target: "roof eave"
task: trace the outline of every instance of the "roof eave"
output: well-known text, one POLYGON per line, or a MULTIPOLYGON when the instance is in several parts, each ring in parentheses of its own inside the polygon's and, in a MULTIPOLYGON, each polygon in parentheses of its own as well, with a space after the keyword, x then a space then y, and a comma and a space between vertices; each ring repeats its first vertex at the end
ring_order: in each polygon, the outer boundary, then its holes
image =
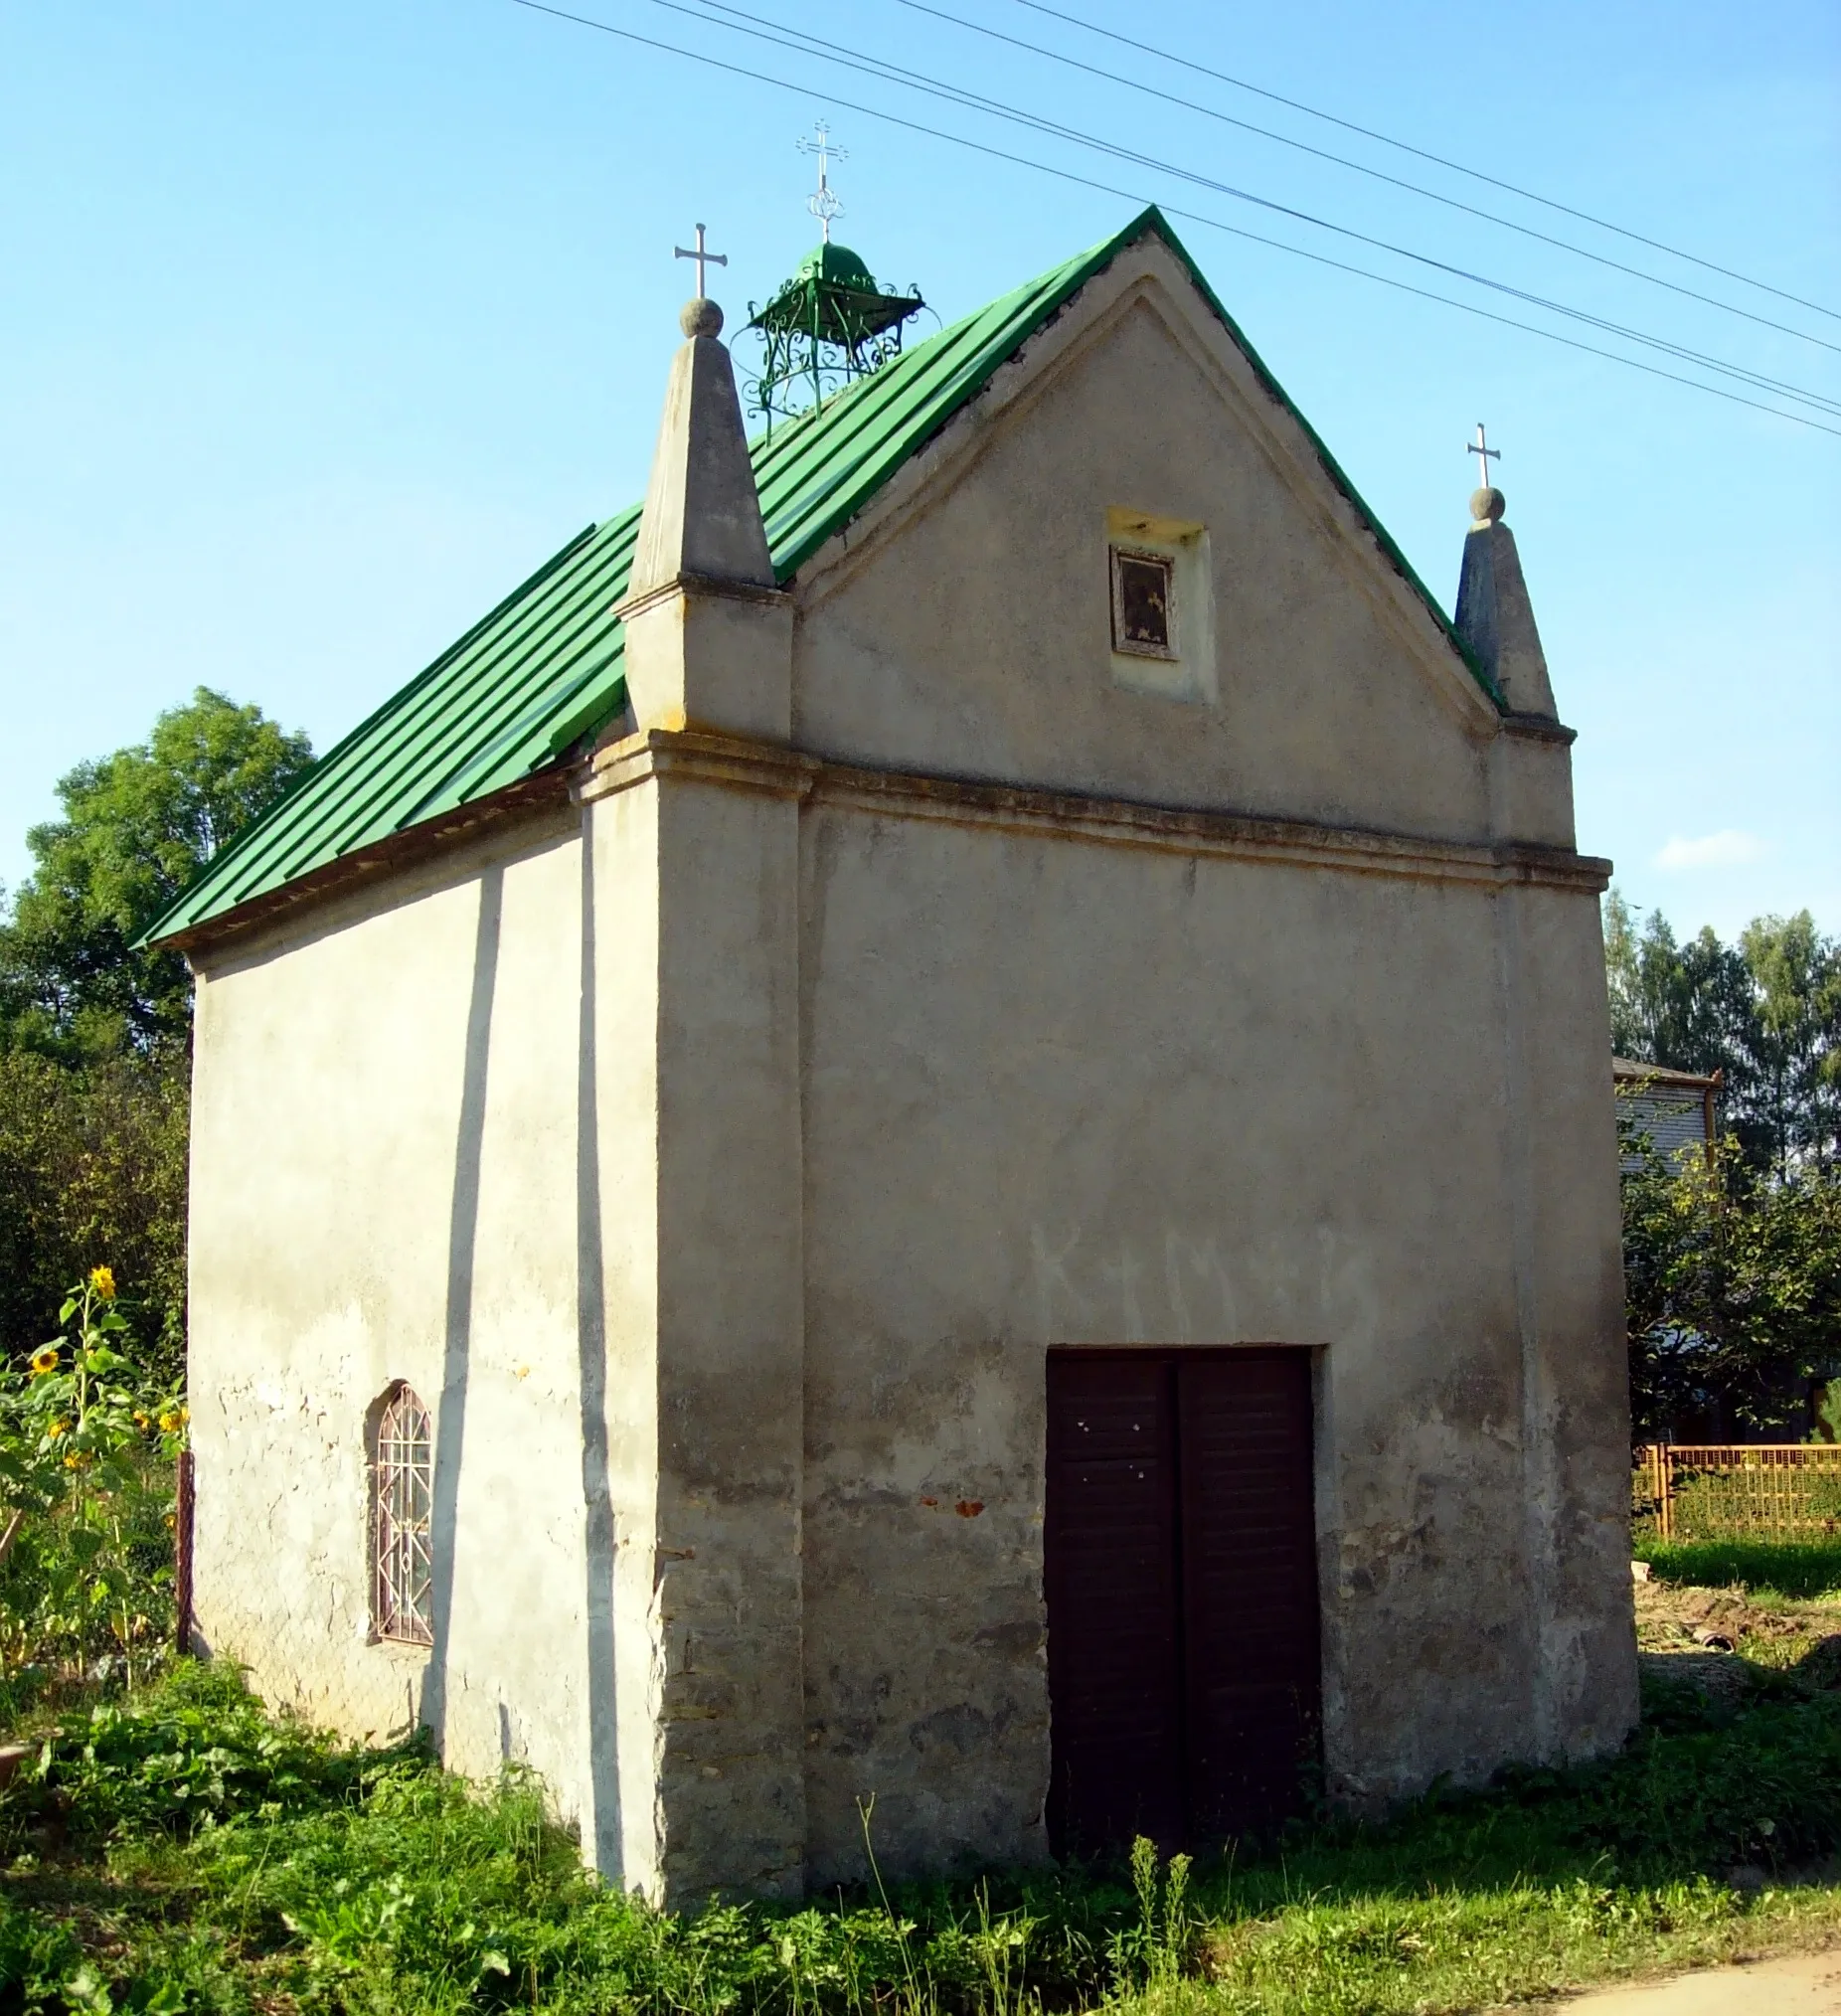
POLYGON ((303 912, 421 865, 463 843, 477 841, 570 802, 577 765, 573 760, 556 762, 444 814, 415 823, 231 907, 145 942, 159 949, 180 952, 196 963, 197 953, 219 950, 303 912))

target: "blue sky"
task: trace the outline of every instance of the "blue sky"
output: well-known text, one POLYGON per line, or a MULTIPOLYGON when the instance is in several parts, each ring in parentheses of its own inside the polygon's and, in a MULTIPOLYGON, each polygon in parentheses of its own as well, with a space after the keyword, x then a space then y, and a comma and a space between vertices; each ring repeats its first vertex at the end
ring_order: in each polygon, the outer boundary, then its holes
MULTIPOLYGON (((736 326, 812 242, 797 135, 826 114, 843 145, 839 237, 949 319, 1117 228, 1142 196, 1600 341, 1592 332, 1149 169, 1102 158, 633 0, 576 0, 576 11, 792 82, 790 91, 707 69, 499 0, 0 4, 0 883, 27 871, 24 836, 73 762, 133 740, 200 682, 251 699, 325 748, 576 531, 640 494, 688 269, 669 255, 700 218, 733 260, 716 289, 736 326), (1081 188, 882 122, 839 100, 888 109, 1114 185, 1124 196, 1081 188)), ((1619 888, 1688 928, 1805 907, 1841 931, 1841 440, 1295 258, 1194 222, 1178 226, 1219 292, 1448 608, 1473 475, 1461 443, 1486 419, 1575 750, 1581 846, 1615 858, 1619 888)), ((1826 0, 1747 7, 1564 0, 1534 10, 1443 4, 1115 7, 1056 4, 1841 310, 1841 14, 1826 0)), ((999 0, 931 3, 1099 66, 1087 78, 891 0, 836 0, 819 14, 749 0, 749 10, 1840 401, 1841 353, 1717 311, 1122 86, 1126 75, 1380 167, 1841 344, 1841 324, 999 0)))

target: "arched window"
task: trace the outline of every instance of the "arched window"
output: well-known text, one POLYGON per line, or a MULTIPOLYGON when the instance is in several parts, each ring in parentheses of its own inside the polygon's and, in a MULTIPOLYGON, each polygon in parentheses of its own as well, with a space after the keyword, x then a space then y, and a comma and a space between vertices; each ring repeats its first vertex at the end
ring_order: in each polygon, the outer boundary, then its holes
POLYGON ((430 1520, 432 1489, 431 1428, 427 1412, 413 1390, 401 1383, 389 1391, 377 1424, 372 1495, 372 1542, 374 1562, 373 1619, 379 1638, 416 1644, 432 1643, 430 1607, 430 1520))

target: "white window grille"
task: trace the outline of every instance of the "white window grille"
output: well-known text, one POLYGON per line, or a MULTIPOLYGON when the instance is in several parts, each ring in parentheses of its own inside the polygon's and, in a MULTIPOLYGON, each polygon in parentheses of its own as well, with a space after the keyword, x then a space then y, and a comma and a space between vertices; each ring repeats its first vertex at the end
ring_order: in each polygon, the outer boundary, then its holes
POLYGON ((373 1482, 374 1616, 378 1635, 384 1639, 417 1644, 432 1643, 430 1606, 431 1561, 432 1437, 428 1413, 412 1389, 400 1385, 390 1394, 378 1423, 373 1482))

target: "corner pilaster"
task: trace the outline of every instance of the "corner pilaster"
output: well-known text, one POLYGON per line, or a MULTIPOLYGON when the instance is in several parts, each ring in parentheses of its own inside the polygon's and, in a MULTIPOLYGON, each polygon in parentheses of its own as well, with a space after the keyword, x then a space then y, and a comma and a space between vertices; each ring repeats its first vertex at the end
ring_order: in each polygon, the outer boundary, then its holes
POLYGON ((1471 523, 1465 540, 1454 625, 1508 706, 1491 753, 1492 829, 1495 839, 1571 848, 1576 844, 1570 750, 1575 734, 1559 723, 1550 675, 1513 532, 1503 521, 1506 504, 1501 490, 1484 486, 1470 498, 1471 523))
MULTIPOLYGON (((610 1443, 628 1456, 614 1634, 621 1689, 622 1879, 671 1909, 719 1895, 799 1896, 805 1879, 802 1559, 804 1333, 798 1020, 798 800, 804 778, 789 754, 792 606, 774 584, 719 311, 702 299, 686 307, 623 617, 627 692, 640 732, 600 752, 581 793, 599 860, 644 882, 644 920, 629 942, 647 968, 643 988, 625 987, 626 1025, 602 1038, 627 1053, 620 1072, 644 1080, 645 1126, 636 1130, 630 1108, 601 1117, 625 1142, 620 1177, 603 1180, 604 1214, 645 1228, 644 1291, 627 1296, 636 1334, 623 1362, 638 1391, 609 1390, 610 1443), (690 726, 734 756, 730 761, 674 764, 651 759, 657 745, 690 726)), ((597 917, 636 924, 632 890, 597 892, 597 917)), ((602 958, 633 964, 609 944, 602 958)))
POLYGON ((687 339, 675 355, 627 590, 618 612, 623 619, 627 695, 638 728, 715 732, 783 742, 790 733, 791 598, 777 587, 762 522, 730 355, 718 339, 723 313, 713 301, 687 303, 680 320, 687 339))

